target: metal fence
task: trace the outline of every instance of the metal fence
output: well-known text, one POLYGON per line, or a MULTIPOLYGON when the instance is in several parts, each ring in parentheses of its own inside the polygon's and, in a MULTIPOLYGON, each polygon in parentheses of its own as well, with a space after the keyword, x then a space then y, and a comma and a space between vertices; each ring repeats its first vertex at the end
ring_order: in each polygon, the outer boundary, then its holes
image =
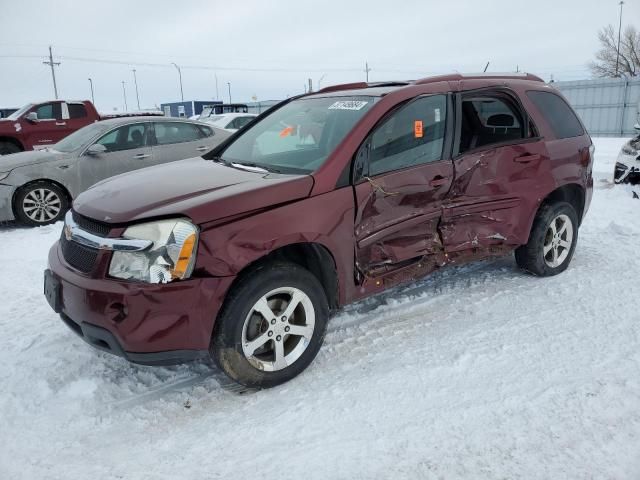
POLYGON ((640 78, 626 79, 608 79, 554 82, 553 86, 563 93, 581 118, 591 136, 631 136, 637 133, 634 129, 634 124, 640 121, 640 78))

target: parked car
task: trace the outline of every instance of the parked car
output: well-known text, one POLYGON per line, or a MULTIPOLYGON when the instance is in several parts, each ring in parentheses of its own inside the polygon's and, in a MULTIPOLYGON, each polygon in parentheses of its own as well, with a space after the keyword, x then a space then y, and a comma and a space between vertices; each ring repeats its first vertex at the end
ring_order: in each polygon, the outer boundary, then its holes
POLYGON ((16 108, 0 108, 0 119, 5 118, 9 116, 13 113, 19 109, 16 108))
POLYGON ((559 274, 568 267, 576 247, 579 227, 592 198, 593 145, 585 129, 567 102, 557 91, 533 75, 493 76, 450 75, 407 82, 341 84, 285 101, 205 155, 104 181, 80 195, 66 217, 63 235, 49 252, 50 269, 45 272, 45 294, 53 309, 72 330, 93 346, 143 364, 171 363, 210 356, 231 379, 251 387, 273 387, 298 375, 310 364, 322 344, 330 314, 344 305, 420 277, 444 266, 515 252, 516 264, 539 277, 559 274))
POLYGON ((245 104, 233 103, 228 104, 216 104, 205 106, 199 116, 199 120, 203 121, 209 117, 215 115, 230 113, 248 113, 248 106, 245 104))
POLYGON ((257 116, 256 114, 242 113, 228 113, 226 114, 214 115, 204 119, 205 122, 217 127, 231 132, 235 132, 250 123, 257 116))
MULTIPOLYGON (((62 219, 74 198, 93 184, 106 178, 138 169, 206 153, 231 134, 202 123, 176 119, 165 120, 154 117, 112 119, 94 123, 75 132, 54 145, 43 150, 18 153, 0 158, 0 222, 16 219, 27 225, 46 225, 62 219)), ((167 179, 153 187, 162 188, 171 180, 167 179)))
MULTIPOLYGON (((617 159, 614 171, 614 182, 618 184, 628 184, 634 186, 640 185, 640 124, 636 124, 635 129, 639 131, 638 135, 632 138, 623 145, 617 159)), ((638 198, 638 192, 634 192, 634 196, 638 198)))
POLYGON ((162 115, 162 112, 127 112, 107 115, 99 114, 91 101, 68 101, 57 100, 34 104, 28 104, 14 112, 5 119, 0 119, 0 155, 4 155, 46 147, 54 144, 75 131, 97 121, 112 118, 138 116, 162 115))

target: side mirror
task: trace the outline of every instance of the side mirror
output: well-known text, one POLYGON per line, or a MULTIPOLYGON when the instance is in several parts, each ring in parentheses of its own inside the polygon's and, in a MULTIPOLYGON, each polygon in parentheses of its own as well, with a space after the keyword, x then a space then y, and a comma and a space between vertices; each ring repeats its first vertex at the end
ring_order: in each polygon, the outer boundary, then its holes
POLYGON ((86 152, 88 155, 97 156, 107 151, 107 149, 104 145, 98 144, 93 144, 88 148, 86 152))
POLYGON ((636 130, 639 130, 640 132, 640 123, 636 123, 634 126, 635 131, 636 130))
POLYGON ((30 122, 35 123, 39 121, 38 118, 38 116, 36 112, 29 112, 25 117, 26 120, 30 122))

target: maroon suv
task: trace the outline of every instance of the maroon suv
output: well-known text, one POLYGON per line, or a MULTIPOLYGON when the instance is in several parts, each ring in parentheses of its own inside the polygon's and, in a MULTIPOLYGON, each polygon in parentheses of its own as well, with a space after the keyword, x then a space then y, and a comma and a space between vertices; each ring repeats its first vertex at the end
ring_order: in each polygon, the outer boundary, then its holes
POLYGON ((306 368, 320 349, 330 313, 348 303, 420 277, 446 265, 514 252, 518 265, 537 276, 557 275, 568 267, 577 243, 578 228, 592 198, 592 143, 579 119, 558 92, 533 75, 451 75, 408 82, 358 83, 330 87, 280 103, 205 156, 141 170, 104 181, 79 196, 68 214, 61 239, 51 248, 45 279, 46 298, 65 323, 91 345, 142 364, 164 364, 211 356, 229 377, 247 386, 270 387, 290 379, 306 368))

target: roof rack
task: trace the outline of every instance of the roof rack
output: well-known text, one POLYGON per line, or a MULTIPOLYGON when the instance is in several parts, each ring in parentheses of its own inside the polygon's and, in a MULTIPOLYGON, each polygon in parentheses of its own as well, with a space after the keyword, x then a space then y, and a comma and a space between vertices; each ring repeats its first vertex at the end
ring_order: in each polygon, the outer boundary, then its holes
POLYGON ((420 79, 414 82, 416 84, 421 84, 432 83, 440 81, 457 81, 475 79, 518 79, 545 82, 542 78, 532 74, 524 72, 509 72, 505 73, 491 72, 482 72, 480 73, 472 73, 464 74, 456 73, 430 77, 420 79))
POLYGON ((414 81, 382 81, 380 82, 358 82, 341 84, 325 87, 313 93, 324 93, 343 90, 356 89, 370 88, 381 87, 404 86, 411 85, 414 81))

